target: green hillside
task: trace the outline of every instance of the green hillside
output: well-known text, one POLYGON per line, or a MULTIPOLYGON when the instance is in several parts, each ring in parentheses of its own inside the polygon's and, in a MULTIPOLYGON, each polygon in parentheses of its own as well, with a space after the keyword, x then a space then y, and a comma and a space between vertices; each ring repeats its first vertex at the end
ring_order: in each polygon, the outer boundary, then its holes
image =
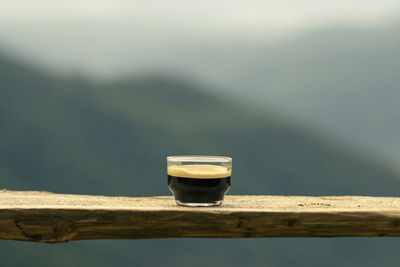
MULTIPOLYGON (((400 179, 391 171, 365 157, 351 153, 350 149, 284 121, 273 115, 264 114, 242 105, 223 95, 214 96, 204 92, 201 86, 169 77, 142 77, 100 85, 82 80, 56 77, 0 57, 0 187, 21 190, 46 190, 54 192, 136 196, 145 196, 170 194, 166 186, 165 156, 176 154, 215 154, 233 156, 232 194, 302 194, 315 195, 330 194, 397 195, 400 179)), ((339 262, 370 264, 374 262, 358 254, 364 249, 374 247, 377 243, 353 240, 349 242, 283 239, 277 240, 264 239, 260 240, 147 240, 125 241, 88 241, 54 246, 5 241, 0 242, 3 263, 10 264, 55 265, 62 259, 64 265, 101 266, 136 264, 141 265, 151 264, 166 265, 165 258, 174 266, 202 266, 210 260, 218 261, 220 266, 241 266, 246 263, 263 266, 266 260, 282 265, 319 265, 332 258, 332 249, 343 256, 335 259, 339 262), (359 247, 350 255, 344 249, 355 244, 359 247), (315 260, 307 257, 311 252, 315 260), (185 257, 179 252, 185 250, 185 257), (199 257, 198 252, 206 256, 199 257), (37 256, 45 253, 49 256, 37 256)), ((390 262, 396 255, 388 242, 382 245, 386 250, 377 250, 376 259, 381 258, 390 262)))

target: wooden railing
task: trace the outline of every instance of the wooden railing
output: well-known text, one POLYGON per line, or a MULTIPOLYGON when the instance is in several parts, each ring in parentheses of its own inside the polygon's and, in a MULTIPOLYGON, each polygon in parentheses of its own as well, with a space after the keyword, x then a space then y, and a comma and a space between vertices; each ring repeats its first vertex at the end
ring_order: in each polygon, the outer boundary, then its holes
POLYGON ((273 237, 347 237, 351 236, 372 237, 382 236, 389 237, 400 237, 400 198, 348 196, 329 196, 317 197, 295 196, 227 196, 222 207, 206 208, 193 208, 177 206, 172 197, 168 196, 135 198, 56 194, 44 192, 1 190, 0 195, 0 239, 33 241, 52 243, 93 239, 134 239, 157 238, 250 238, 273 237))

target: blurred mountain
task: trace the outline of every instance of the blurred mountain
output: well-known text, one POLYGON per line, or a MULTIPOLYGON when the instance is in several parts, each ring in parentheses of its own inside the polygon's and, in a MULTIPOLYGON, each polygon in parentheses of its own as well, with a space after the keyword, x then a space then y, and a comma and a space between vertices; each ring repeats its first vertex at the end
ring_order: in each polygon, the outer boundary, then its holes
POLYGON ((368 25, 366 20, 362 27, 343 25, 322 26, 318 29, 310 29, 308 33, 302 30, 279 40, 268 31, 246 32, 239 30, 223 34, 212 34, 205 32, 193 32, 184 34, 179 27, 172 32, 166 31, 155 34, 154 29, 130 25, 128 33, 125 26, 110 24, 87 24, 80 21, 54 25, 50 22, 32 26, 22 22, 20 26, 4 30, 1 38, 16 55, 23 55, 40 66, 63 71, 76 70, 102 79, 135 73, 146 73, 153 71, 165 72, 194 78, 205 83, 210 90, 225 89, 224 93, 234 95, 244 101, 273 109, 331 133, 351 143, 374 152, 395 166, 400 162, 400 126, 397 115, 399 111, 397 101, 400 97, 398 70, 400 66, 400 54, 398 50, 400 43, 400 22, 395 20, 384 24, 368 25))
MULTIPOLYGON (((362 156, 329 138, 321 136, 272 114, 267 114, 236 102, 225 94, 215 95, 209 93, 200 85, 172 77, 150 76, 98 84, 90 83, 82 79, 59 77, 38 71, 26 65, 18 63, 3 56, 0 61, 0 187, 17 190, 46 190, 54 192, 136 196, 169 195, 166 184, 165 156, 176 154, 215 154, 232 156, 234 160, 232 194, 294 194, 323 195, 328 194, 397 195, 400 187, 400 179, 394 172, 367 156, 362 156)), ((65 259, 64 265, 100 266, 136 264, 141 265, 167 264, 164 259, 174 266, 199 266, 205 264, 205 260, 218 261, 220 266, 264 265, 267 250, 270 262, 279 265, 317 266, 332 258, 332 248, 342 256, 334 262, 370 265, 375 262, 366 257, 361 257, 362 250, 374 247, 373 240, 358 242, 316 242, 308 240, 201 240, 87 241, 55 246, 6 241, 0 242, 3 263, 10 265, 28 264, 38 266, 59 264, 60 259, 65 259), (353 249, 352 256, 340 249, 348 247, 353 249), (292 258, 284 257, 289 250, 293 253, 292 258), (50 255, 42 259, 39 254, 50 255), (184 256, 178 251, 186 251, 184 256), (315 259, 309 260, 311 253, 315 259)), ((397 251, 385 242, 374 256, 389 263, 397 257, 397 251)))

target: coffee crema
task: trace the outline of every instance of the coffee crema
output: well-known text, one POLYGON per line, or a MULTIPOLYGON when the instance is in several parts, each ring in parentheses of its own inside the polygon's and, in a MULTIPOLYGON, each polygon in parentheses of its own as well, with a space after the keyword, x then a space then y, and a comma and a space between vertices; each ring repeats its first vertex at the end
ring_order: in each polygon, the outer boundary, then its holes
POLYGON ((231 170, 228 170, 228 168, 222 166, 205 164, 193 164, 191 165, 174 165, 168 166, 168 176, 173 176, 183 178, 201 179, 220 178, 225 178, 231 176, 231 170))

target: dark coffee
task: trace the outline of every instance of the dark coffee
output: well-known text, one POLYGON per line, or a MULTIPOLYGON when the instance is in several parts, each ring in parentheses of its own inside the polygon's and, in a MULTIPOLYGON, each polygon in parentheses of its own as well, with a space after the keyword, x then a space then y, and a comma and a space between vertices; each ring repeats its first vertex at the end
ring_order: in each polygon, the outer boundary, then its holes
POLYGON ((224 166, 205 164, 189 164, 187 165, 172 165, 168 166, 168 184, 169 188, 174 195, 177 203, 181 205, 192 206, 208 206, 219 205, 221 204, 225 194, 230 188, 231 170, 224 166))
POLYGON ((230 188, 230 177, 220 178, 201 179, 180 177, 172 176, 168 175, 168 184, 169 188, 174 195, 176 200, 183 203, 215 203, 223 200, 225 194, 230 188))

